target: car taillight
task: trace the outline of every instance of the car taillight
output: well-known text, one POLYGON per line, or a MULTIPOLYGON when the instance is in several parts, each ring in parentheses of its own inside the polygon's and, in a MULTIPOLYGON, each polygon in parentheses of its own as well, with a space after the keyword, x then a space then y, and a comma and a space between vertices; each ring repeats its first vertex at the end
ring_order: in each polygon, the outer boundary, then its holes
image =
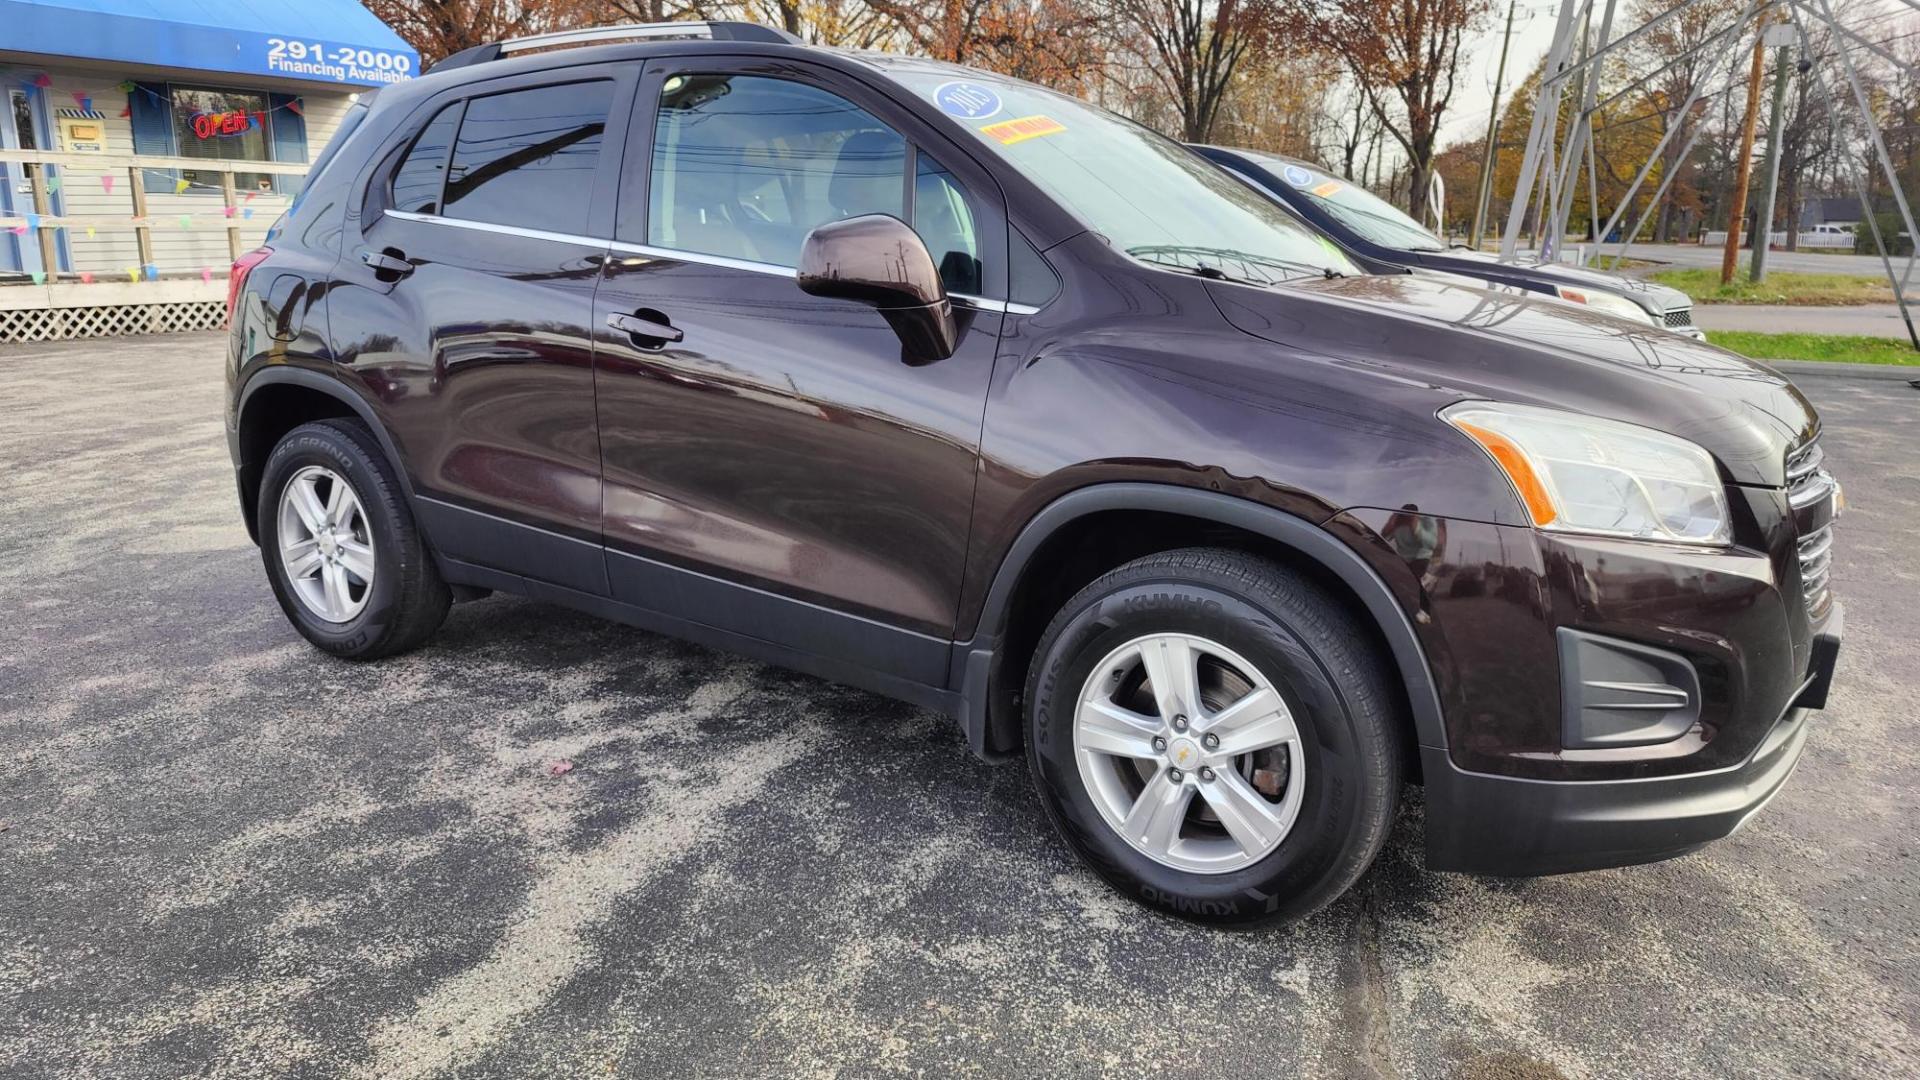
POLYGON ((243 255, 232 264, 229 277, 229 285, 226 302, 226 327, 231 327, 236 311, 239 298, 244 287, 247 276, 253 268, 272 254, 272 249, 264 246, 243 255))

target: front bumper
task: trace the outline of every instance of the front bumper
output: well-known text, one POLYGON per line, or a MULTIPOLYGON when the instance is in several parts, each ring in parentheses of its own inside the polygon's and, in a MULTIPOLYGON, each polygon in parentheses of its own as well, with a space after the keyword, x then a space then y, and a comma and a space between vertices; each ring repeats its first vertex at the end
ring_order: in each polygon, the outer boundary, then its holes
POLYGON ((1620 780, 1552 781, 1464 771, 1455 766, 1444 748, 1421 748, 1427 794, 1427 868, 1504 876, 1534 876, 1637 864, 1680 856, 1736 831, 1783 787, 1806 745, 1811 713, 1825 705, 1843 632, 1843 612, 1838 602, 1815 636, 1806 680, 1756 749, 1741 763, 1706 772, 1620 780))

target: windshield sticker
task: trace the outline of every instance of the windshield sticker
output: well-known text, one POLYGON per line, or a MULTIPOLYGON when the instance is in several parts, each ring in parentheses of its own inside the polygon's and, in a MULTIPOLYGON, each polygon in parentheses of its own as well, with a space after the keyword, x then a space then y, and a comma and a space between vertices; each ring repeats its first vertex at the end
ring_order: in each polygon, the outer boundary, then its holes
POLYGON ((980 132, 1004 145, 1011 145, 1031 139, 1066 131, 1065 126, 1045 115, 1034 115, 1000 122, 980 128, 980 132))
POLYGON ((1304 188, 1312 184, 1316 178, 1311 172, 1297 165, 1286 165, 1282 171, 1283 178, 1291 185, 1295 187, 1304 188))
POLYGON ((1329 180, 1311 189, 1313 194, 1323 198, 1332 196, 1344 188, 1344 184, 1336 180, 1329 180))
POLYGON ((944 113, 968 120, 986 119, 999 113, 1003 107, 999 95, 990 88, 975 82, 955 81, 942 84, 934 91, 933 100, 944 113))

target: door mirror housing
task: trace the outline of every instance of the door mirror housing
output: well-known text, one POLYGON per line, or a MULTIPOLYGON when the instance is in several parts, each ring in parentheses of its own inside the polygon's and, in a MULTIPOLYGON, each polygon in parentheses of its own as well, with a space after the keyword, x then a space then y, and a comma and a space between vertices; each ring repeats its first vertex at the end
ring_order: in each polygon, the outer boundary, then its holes
POLYGON ((876 306, 901 339, 906 361, 923 363, 950 357, 957 348, 958 324, 939 272, 923 241, 906 222, 887 214, 869 214, 823 224, 809 232, 803 244, 796 277, 801 290, 811 295, 855 300, 876 306))

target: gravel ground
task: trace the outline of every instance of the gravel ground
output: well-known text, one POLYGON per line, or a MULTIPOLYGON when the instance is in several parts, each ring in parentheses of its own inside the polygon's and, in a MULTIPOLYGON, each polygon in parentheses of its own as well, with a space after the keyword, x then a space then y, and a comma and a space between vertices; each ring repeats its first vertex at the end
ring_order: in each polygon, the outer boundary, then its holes
POLYGON ((1799 772, 1776 802, 1738 835, 1691 857, 1655 866, 1525 882, 1427 874, 1420 859, 1422 810, 1414 794, 1379 865, 1354 893, 1303 926, 1259 935, 1220 935, 1166 920, 1113 897, 1056 844, 1018 766, 976 762, 946 719, 880 698, 511 597, 460 606, 427 650, 363 667, 309 649, 283 621, 239 523, 220 424, 220 338, 198 335, 0 348, 0 1076, 26 1077, 979 1075, 1351 1076, 1883 1076, 1920 1074, 1920 798, 1913 703, 1919 690, 1920 394, 1896 381, 1810 380, 1849 499, 1835 578, 1850 615, 1840 680, 1799 772))

